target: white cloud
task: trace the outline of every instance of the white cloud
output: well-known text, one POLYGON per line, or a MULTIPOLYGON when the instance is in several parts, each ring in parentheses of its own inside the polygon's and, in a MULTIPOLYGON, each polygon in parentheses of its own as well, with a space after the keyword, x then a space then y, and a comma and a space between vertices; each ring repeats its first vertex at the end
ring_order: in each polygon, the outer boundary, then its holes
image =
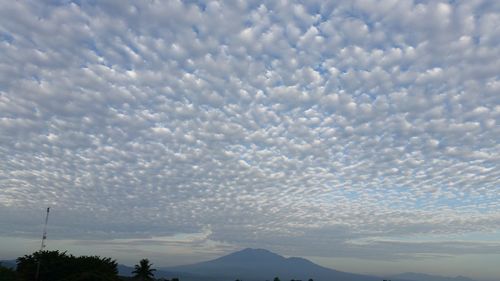
MULTIPOLYGON (((50 224, 57 229, 56 238, 136 238, 200 232, 210 224, 210 240, 239 245, 259 244, 300 253, 311 247, 310 255, 323 255, 321 250, 344 249, 335 252, 337 256, 366 256, 377 253, 390 258, 417 254, 422 245, 382 242, 384 237, 498 231, 499 146, 498 142, 499 84, 498 5, 483 0, 459 3, 396 1, 361 1, 332 4, 266 2, 262 4, 219 2, 200 4, 172 1, 129 4, 53 4, 38 2, 5 2, 0 13, 0 180, 0 206, 2 213, 0 235, 38 236, 37 212, 47 205, 53 206, 54 217, 50 224), (351 244, 351 239, 368 239, 369 244, 351 244)), ((490 252, 482 243, 452 243, 432 250, 432 254, 458 254, 490 252)))

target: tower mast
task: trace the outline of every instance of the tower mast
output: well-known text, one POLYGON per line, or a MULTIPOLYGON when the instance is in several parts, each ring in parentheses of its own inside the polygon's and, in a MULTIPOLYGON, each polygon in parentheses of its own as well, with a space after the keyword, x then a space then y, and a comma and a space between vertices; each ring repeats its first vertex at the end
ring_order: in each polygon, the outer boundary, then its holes
POLYGON ((47 227, 50 209, 50 207, 47 207, 46 211, 46 215, 45 220, 43 231, 41 245, 39 255, 36 272, 35 279, 37 281, 39 280, 39 276, 41 261, 41 251, 46 247, 45 243, 47 236, 47 227))
POLYGON ((45 243, 47 236, 47 227, 49 215, 50 209, 50 207, 49 206, 46 210, 45 224, 44 225, 42 238, 40 251, 41 251, 46 247, 45 243))

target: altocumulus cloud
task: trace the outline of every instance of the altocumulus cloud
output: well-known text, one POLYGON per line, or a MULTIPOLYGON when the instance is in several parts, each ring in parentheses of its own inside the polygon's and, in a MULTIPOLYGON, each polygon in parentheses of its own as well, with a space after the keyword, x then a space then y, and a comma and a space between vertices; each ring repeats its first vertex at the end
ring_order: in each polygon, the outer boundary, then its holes
POLYGON ((220 243, 224 245, 269 247, 286 253, 316 256, 396 258, 447 255, 499 253, 500 243, 471 240, 447 240, 451 234, 496 233, 500 224, 499 118, 500 114, 500 2, 496 1, 357 1, 210 1, 150 1, 138 2, 106 1, 97 5, 91 1, 2 1, 0 15, 0 236, 37 237, 41 210, 47 205, 54 206, 53 239, 123 239, 129 241, 187 233, 200 233, 190 246, 199 248, 206 243, 220 243), (442 243, 417 240, 429 236, 441 238, 442 243))

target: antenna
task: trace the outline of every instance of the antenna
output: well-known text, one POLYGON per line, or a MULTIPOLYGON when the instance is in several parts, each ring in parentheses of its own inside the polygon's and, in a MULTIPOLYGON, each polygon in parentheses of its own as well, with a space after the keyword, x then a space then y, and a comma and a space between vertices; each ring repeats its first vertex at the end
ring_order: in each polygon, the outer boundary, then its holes
POLYGON ((47 236, 47 227, 49 215, 50 209, 50 207, 49 206, 46 210, 46 214, 45 223, 44 225, 42 238, 40 251, 41 251, 46 247, 45 243, 47 236))
POLYGON ((44 225, 42 238, 40 250, 40 256, 38 260, 36 272, 35 279, 37 281, 39 280, 39 276, 41 261, 41 251, 46 247, 45 243, 47 236, 47 227, 50 209, 50 207, 47 207, 46 212, 45 223, 44 225))

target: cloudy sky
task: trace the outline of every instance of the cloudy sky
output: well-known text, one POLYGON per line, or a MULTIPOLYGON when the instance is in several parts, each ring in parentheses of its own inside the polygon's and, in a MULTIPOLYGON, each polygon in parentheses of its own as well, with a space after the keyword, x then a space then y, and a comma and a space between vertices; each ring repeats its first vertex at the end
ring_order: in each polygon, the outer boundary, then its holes
POLYGON ((108 255, 130 265, 146 256, 158 265, 174 265, 204 260, 246 247, 266 248, 288 256, 303 256, 336 269, 377 274, 414 271, 490 279, 500 276, 500 228, 500 1, 392 1, 225 1, 147 1, 128 3, 121 1, 6 1, 1 1, 0 22, 0 258, 13 258, 38 249, 45 207, 51 206, 48 249, 68 249, 71 253, 108 255))

